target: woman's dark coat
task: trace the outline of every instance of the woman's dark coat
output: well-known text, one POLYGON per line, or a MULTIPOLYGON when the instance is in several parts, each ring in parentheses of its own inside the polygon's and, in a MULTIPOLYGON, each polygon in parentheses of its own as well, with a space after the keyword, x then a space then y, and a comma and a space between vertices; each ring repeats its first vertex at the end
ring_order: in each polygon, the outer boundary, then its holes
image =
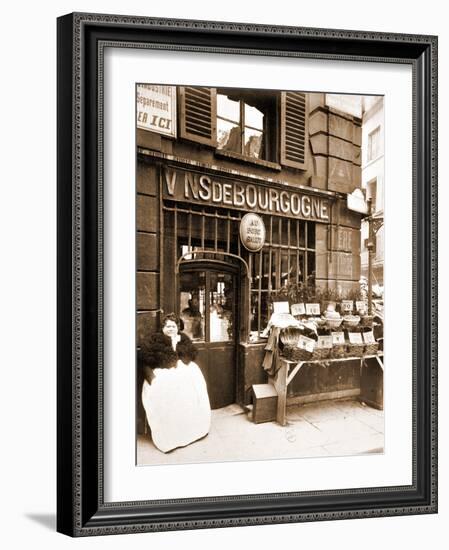
POLYGON ((190 338, 185 333, 180 333, 181 338, 176 347, 176 351, 173 350, 171 338, 165 335, 161 332, 152 335, 147 342, 143 343, 139 352, 139 365, 143 372, 144 377, 150 384, 153 377, 152 369, 157 368, 172 368, 176 366, 178 359, 187 364, 196 359, 197 352, 190 338))

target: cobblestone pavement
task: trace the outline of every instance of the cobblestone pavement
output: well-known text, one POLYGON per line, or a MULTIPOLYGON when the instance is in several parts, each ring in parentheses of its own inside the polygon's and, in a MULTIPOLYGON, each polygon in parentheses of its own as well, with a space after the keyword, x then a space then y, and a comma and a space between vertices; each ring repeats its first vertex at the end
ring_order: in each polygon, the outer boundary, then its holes
POLYGON ((353 455, 369 453, 383 453, 384 441, 384 412, 365 405, 356 400, 337 400, 291 406, 287 410, 287 425, 283 427, 275 422, 256 424, 251 421, 251 415, 236 404, 220 409, 212 411, 211 430, 206 437, 185 447, 164 454, 153 445, 150 435, 139 435, 137 445, 137 461, 138 465, 155 464, 176 464, 230 461, 353 455))

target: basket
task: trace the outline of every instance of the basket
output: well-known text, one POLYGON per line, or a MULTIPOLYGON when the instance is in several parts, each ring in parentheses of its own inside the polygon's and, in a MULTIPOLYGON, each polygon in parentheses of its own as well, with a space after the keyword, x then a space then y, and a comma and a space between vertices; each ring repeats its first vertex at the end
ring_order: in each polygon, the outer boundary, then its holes
POLYGON ((347 357, 362 357, 364 353, 365 345, 363 344, 353 344, 349 343, 347 347, 347 357))
POLYGON ((373 322, 374 316, 372 315, 363 315, 365 316, 361 316, 361 320, 360 323, 362 327, 371 327, 373 326, 373 322))
POLYGON ((345 316, 343 319, 344 327, 348 329, 353 328, 354 328, 358 325, 360 321, 360 317, 359 316, 355 316, 349 315, 350 316, 345 316))
POLYGON ((283 357, 289 360, 298 362, 303 361, 311 360, 314 354, 302 348, 295 346, 284 345, 282 353, 283 357))
POLYGON ((338 345, 333 345, 331 352, 331 357, 337 359, 346 357, 347 352, 346 349, 347 348, 346 344, 336 344, 338 345))
POLYGON ((376 355, 378 352, 379 346, 378 342, 373 342, 375 343, 370 343, 365 345, 365 354, 368 355, 376 355))
POLYGON ((283 346, 295 347, 298 342, 299 338, 301 334, 301 330, 296 327, 288 327, 281 329, 279 337, 280 341, 285 345, 283 346))
POLYGON ((326 327, 330 329, 335 329, 339 327, 343 321, 343 318, 338 318, 334 319, 330 318, 326 318, 326 327))
POLYGON ((309 320, 316 324, 317 328, 323 328, 326 324, 326 319, 325 319, 321 317, 311 317, 309 320))
POLYGON ((315 360, 320 360, 329 358, 331 354, 331 349, 333 348, 316 348, 313 353, 312 358, 315 360))

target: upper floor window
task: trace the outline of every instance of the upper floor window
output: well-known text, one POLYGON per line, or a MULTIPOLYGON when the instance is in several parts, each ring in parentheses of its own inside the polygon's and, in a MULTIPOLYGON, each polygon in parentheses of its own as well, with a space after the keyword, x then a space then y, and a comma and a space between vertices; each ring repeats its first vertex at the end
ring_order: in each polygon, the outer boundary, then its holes
POLYGON ((248 157, 267 160, 267 138, 266 134, 268 123, 266 110, 261 102, 253 101, 253 105, 241 98, 237 99, 230 95, 217 93, 217 148, 224 151, 234 152, 242 155, 248 157))
POLYGON ((234 89, 217 89, 217 98, 216 122, 217 130, 217 150, 235 155, 252 161, 261 160, 275 162, 279 162, 278 154, 279 100, 279 93, 271 92, 234 89))
POLYGON ((216 148, 217 152, 236 158, 240 161, 278 163, 291 168, 307 170, 308 138, 308 114, 307 95, 301 92, 236 89, 223 89, 196 87, 179 87, 179 134, 181 138, 216 148))
POLYGON ((380 156, 380 125, 368 135, 368 153, 367 161, 369 162, 376 159, 380 156))

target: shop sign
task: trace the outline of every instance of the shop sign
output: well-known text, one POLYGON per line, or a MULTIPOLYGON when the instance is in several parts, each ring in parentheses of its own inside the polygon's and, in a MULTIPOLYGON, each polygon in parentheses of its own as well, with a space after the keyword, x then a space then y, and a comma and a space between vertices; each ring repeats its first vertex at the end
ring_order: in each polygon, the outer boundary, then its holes
POLYGON ((240 238, 243 245, 249 252, 257 252, 262 249, 265 243, 266 233, 265 225, 262 219, 259 215, 253 213, 249 213, 242 217, 240 224, 240 238))
POLYGON ((343 300, 341 304, 341 312, 348 313, 352 313, 353 309, 353 305, 354 305, 353 301, 349 300, 343 300))
POLYGON ((306 314, 308 315, 319 316, 320 314, 320 304, 318 303, 307 303, 306 306, 306 314))
POLYGON ((333 345, 340 345, 345 344, 345 339, 344 332, 332 332, 332 339, 333 345))
POLYGON ((148 130, 172 137, 176 137, 176 86, 170 86, 139 84, 137 86, 137 127, 141 129, 148 130))
POLYGON ((351 344, 363 344, 362 336, 363 335, 359 332, 355 333, 348 333, 348 337, 351 344))
POLYGON ((164 167, 163 172, 163 198, 172 200, 241 210, 316 221, 329 222, 329 213, 330 207, 328 198, 303 193, 290 188, 282 189, 251 183, 247 183, 225 178, 164 167))
POLYGON ((313 352, 315 348, 316 342, 314 339, 306 337, 307 336, 301 335, 300 335, 298 340, 297 347, 301 349, 303 349, 311 353, 313 352))
POLYGON ((368 209, 363 192, 357 188, 352 193, 347 195, 347 207, 348 209, 359 213, 366 214, 368 213, 368 209))
POLYGON ((292 304, 291 309, 291 314, 294 316, 298 316, 305 315, 306 312, 304 303, 299 303, 297 304, 292 304))
POLYGON ((320 335, 319 337, 318 335, 317 348, 320 349, 327 349, 332 348, 332 336, 328 335, 320 335))
POLYGON ((273 313, 276 314, 282 314, 289 313, 289 305, 288 301, 275 301, 277 302, 273 302, 273 313))
POLYGON ((369 332, 364 332, 363 335, 364 342, 367 344, 375 343, 376 342, 373 331, 367 331, 369 332))

